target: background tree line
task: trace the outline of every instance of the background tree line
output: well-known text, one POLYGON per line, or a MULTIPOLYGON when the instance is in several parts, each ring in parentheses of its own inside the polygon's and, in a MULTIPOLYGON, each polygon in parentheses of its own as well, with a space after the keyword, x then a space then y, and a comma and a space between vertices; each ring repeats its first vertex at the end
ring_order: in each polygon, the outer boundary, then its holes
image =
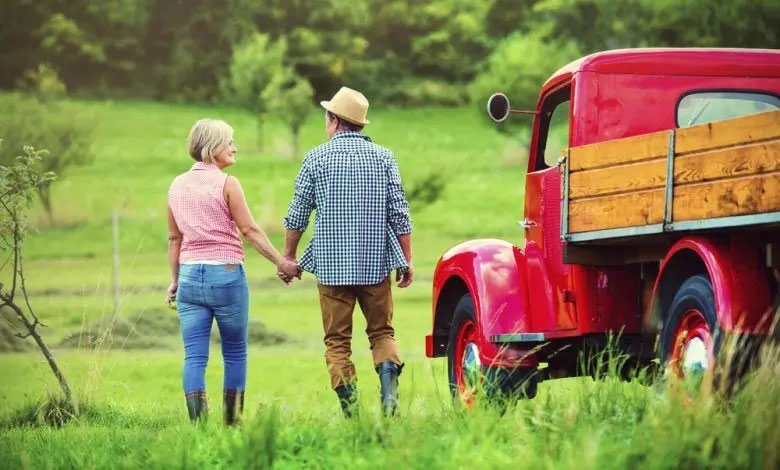
MULTIPOLYGON (((556 69, 579 56, 606 49, 647 46, 713 46, 778 48, 780 44, 780 2, 776 0, 489 0, 6 0, 0 2, 0 90, 23 90, 19 93, 0 94, 0 133, 0 165, 12 165, 26 144, 41 148, 38 170, 66 176, 69 167, 90 162, 91 117, 73 110, 65 95, 93 98, 138 98, 170 101, 223 102, 242 107, 258 118, 258 144, 263 145, 262 123, 269 114, 285 120, 292 136, 293 154, 298 154, 298 133, 314 101, 330 97, 343 83, 365 92, 374 103, 402 106, 459 106, 469 102, 483 110, 485 99, 497 89, 506 92, 516 107, 533 108, 541 84, 556 69)), ((51 180, 34 188, 52 222, 51 180)))
POLYGON ((522 100, 533 100, 540 81, 562 63, 580 55, 604 49, 641 46, 720 46, 777 48, 780 44, 780 2, 773 0, 493 0, 116 0, 97 2, 89 0, 6 0, 0 4, 0 89, 19 88, 24 76, 44 64, 56 73, 70 92, 91 97, 141 97, 166 100, 211 101, 227 99, 225 83, 237 50, 259 32, 271 42, 284 41, 282 66, 308 81, 317 100, 331 95, 341 84, 348 83, 381 102, 408 105, 434 104, 459 105, 469 98, 468 87, 479 75, 497 72, 530 77, 534 87, 530 95, 517 96, 522 100))

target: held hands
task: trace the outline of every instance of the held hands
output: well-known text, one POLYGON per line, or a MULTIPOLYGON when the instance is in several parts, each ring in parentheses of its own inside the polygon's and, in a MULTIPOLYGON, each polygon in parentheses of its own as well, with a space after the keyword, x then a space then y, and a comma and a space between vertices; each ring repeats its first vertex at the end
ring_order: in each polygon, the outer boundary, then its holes
POLYGON ((400 268, 396 270, 396 281, 398 281, 398 288, 405 288, 411 285, 414 275, 414 271, 413 267, 410 262, 408 268, 400 268))
POLYGON ((301 279, 302 275, 302 271, 297 262, 294 258, 284 258, 277 266, 277 276, 284 282, 288 284, 292 282, 293 278, 301 279))

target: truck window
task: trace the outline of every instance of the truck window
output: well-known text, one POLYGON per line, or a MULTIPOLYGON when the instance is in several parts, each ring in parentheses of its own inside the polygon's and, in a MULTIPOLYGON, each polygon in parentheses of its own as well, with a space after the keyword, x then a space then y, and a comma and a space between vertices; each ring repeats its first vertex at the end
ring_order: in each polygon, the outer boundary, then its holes
POLYGON ((535 164, 535 172, 556 165, 564 150, 568 148, 570 111, 570 92, 571 88, 567 86, 551 95, 546 99, 541 111, 540 120, 540 129, 538 147, 535 164))
POLYGON ((780 97, 774 95, 754 92, 730 91, 697 92, 685 95, 678 103, 676 117, 678 127, 687 127, 710 122, 780 109, 780 97))

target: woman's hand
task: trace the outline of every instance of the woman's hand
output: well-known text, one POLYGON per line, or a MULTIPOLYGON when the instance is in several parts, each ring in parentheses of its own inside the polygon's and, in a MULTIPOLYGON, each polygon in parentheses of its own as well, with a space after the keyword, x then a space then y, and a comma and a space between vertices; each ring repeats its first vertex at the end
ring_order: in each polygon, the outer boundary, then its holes
POLYGON ((297 261, 293 259, 285 258, 277 265, 277 274, 281 280, 288 284, 295 278, 301 279, 302 271, 298 265, 297 261))
POLYGON ((171 283, 167 290, 167 298, 166 300, 169 308, 175 309, 176 307, 175 303, 176 295, 178 288, 178 284, 174 282, 175 283, 171 283))

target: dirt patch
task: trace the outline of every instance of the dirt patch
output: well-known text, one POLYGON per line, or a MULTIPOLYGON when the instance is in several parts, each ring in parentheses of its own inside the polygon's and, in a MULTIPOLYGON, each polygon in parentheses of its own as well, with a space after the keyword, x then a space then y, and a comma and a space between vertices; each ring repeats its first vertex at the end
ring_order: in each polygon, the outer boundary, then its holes
POLYGON ((136 328, 136 324, 122 317, 114 319, 108 318, 93 322, 80 329, 65 336, 59 344, 59 347, 97 349, 164 349, 171 348, 168 341, 164 341, 165 335, 160 336, 156 335, 143 334, 136 328))
MULTIPOLYGON (((262 322, 255 320, 250 320, 248 327, 248 343, 251 345, 255 345, 268 346, 294 342, 289 336, 281 332, 271 330, 262 322)), ((212 335, 212 341, 215 341, 215 333, 213 330, 212 335)), ((219 340, 217 337, 217 343, 219 340)))
MULTIPOLYGON (((109 317, 96 321, 67 335, 58 346, 72 348, 135 349, 171 349, 180 347, 180 331, 179 320, 175 312, 163 309, 141 311, 128 318, 122 317, 113 318, 109 317)), ((249 345, 274 345, 291 342, 291 338, 284 333, 272 331, 263 322, 253 320, 249 321, 249 345)), ((218 328, 213 324, 210 342, 218 344, 220 340, 218 328)))

